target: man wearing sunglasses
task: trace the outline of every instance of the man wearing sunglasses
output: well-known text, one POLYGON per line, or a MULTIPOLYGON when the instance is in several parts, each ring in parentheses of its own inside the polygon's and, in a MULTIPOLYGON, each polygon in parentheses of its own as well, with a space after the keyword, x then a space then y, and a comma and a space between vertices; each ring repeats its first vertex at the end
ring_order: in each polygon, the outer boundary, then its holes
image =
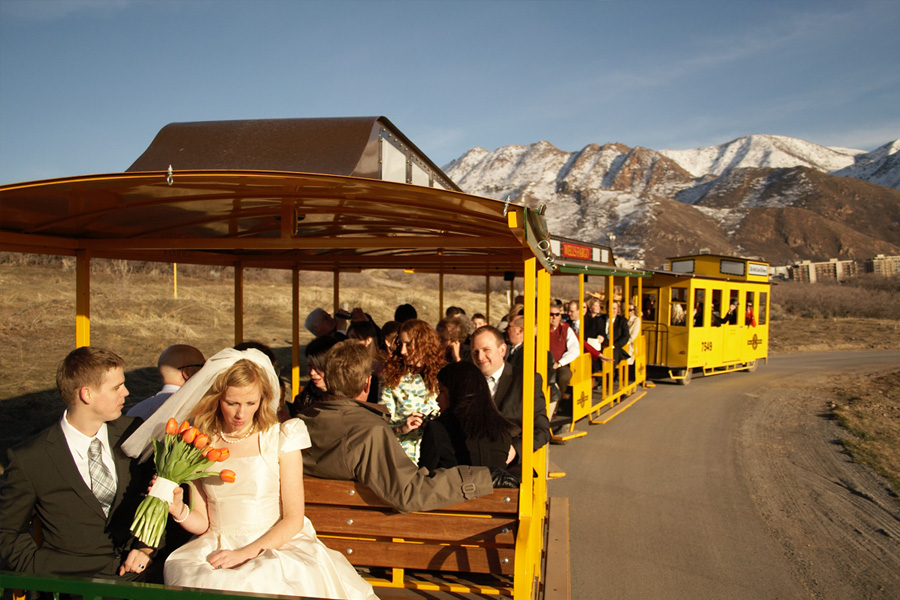
POLYGON ((572 372, 569 364, 577 358, 579 354, 578 338, 571 327, 562 321, 563 305, 558 301, 550 304, 550 326, 549 347, 554 361, 552 367, 556 375, 556 381, 561 394, 565 397, 567 388, 572 377, 572 372))
POLYGON ((176 391, 193 375, 203 367, 205 359, 201 351, 192 346, 184 344, 175 344, 165 349, 158 358, 158 369, 163 382, 163 387, 157 394, 138 403, 127 412, 127 416, 140 418, 146 420, 164 403, 166 399, 176 391))

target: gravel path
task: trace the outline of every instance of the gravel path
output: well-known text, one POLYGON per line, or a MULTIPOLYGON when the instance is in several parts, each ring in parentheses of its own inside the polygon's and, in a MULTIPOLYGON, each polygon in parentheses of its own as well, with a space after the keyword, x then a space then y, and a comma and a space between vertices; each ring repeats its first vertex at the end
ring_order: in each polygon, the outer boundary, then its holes
POLYGON ((900 366, 899 351, 870 351, 775 356, 754 374, 740 373, 697 379, 688 387, 661 384, 607 426, 580 425, 589 435, 551 448, 551 460, 569 475, 550 484, 550 495, 570 497, 573 600, 600 598, 670 599, 683 598, 900 598, 900 502, 879 477, 849 460, 837 440, 845 433, 827 414, 827 399, 819 389, 828 378, 847 372, 882 371, 900 366))

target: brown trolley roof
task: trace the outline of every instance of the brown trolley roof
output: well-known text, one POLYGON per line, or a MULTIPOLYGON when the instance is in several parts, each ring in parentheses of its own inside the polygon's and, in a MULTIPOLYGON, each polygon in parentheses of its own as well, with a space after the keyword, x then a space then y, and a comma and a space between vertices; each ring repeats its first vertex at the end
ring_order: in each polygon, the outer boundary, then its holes
POLYGON ((171 124, 162 130, 144 154, 124 173, 83 176, 0 186, 0 250, 71 255, 83 249, 100 258, 229 265, 239 261, 247 267, 353 271, 372 268, 400 268, 431 272, 474 274, 521 273, 524 257, 535 255, 547 267, 546 229, 543 217, 522 207, 462 193, 454 185, 442 183, 446 176, 386 119, 382 118, 300 119, 171 124), (428 172, 430 187, 381 180, 372 168, 372 155, 376 165, 386 143, 423 173, 428 172))
POLYGON ((232 264, 238 260, 249 267, 352 271, 369 268, 407 268, 430 272, 487 273, 520 272, 527 248, 525 219, 541 220, 521 207, 447 190, 333 175, 247 171, 175 171, 169 185, 167 172, 98 175, 2 186, 0 190, 0 250, 68 254, 84 248, 97 257, 208 264, 232 264))

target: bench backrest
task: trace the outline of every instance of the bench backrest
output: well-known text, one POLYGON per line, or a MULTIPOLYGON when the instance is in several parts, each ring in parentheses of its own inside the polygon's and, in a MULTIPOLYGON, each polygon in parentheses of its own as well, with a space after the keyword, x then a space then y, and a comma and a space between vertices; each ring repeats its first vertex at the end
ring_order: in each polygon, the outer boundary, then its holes
POLYGON ((320 538, 327 546, 344 554, 353 565, 360 566, 503 574, 512 576, 514 567, 515 539, 518 518, 518 489, 498 489, 488 496, 429 512, 402 514, 390 507, 365 486, 356 482, 320 479, 306 476, 304 480, 306 511, 320 538))

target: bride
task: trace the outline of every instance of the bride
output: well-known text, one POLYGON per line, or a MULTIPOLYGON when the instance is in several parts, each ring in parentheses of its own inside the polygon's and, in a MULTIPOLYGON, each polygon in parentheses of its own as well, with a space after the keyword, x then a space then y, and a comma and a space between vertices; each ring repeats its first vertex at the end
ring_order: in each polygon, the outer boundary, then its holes
POLYGON ((311 445, 305 424, 297 418, 279 424, 277 418, 279 382, 269 359, 259 351, 225 349, 214 356, 122 446, 132 457, 147 452, 150 435, 160 436, 167 418, 188 419, 199 429, 210 434, 212 444, 231 451, 226 467, 236 472, 235 483, 222 483, 217 477, 194 481, 192 508, 185 504, 181 488, 175 489, 169 511, 175 521, 197 536, 171 554, 164 565, 164 578, 167 585, 285 595, 377 600, 370 585, 362 579, 343 555, 327 548, 317 537, 311 522, 305 517, 301 450, 311 445))

